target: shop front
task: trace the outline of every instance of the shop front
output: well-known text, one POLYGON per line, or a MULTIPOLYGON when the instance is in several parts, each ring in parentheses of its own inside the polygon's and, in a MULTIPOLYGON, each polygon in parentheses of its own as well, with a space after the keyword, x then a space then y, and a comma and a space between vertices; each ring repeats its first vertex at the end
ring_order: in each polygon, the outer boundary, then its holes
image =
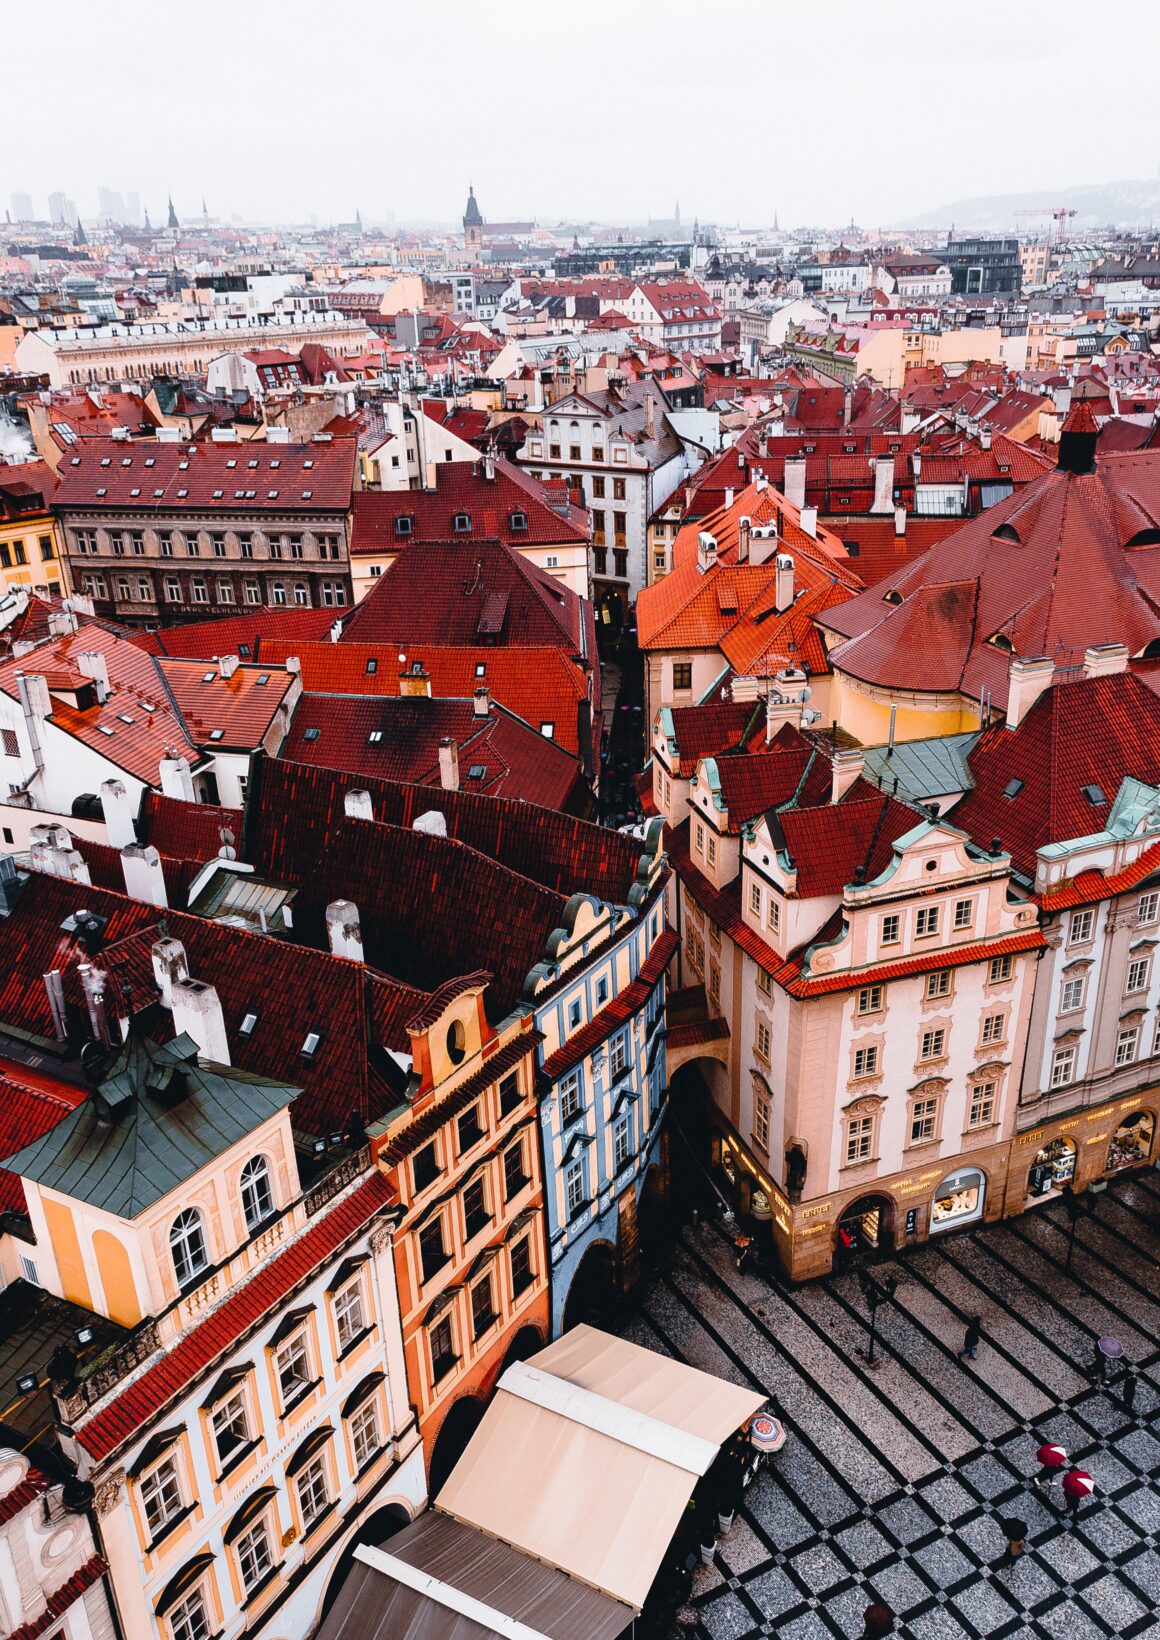
POLYGON ((1157 1120, 1151 1111, 1139 1110, 1125 1117, 1114 1131, 1110 1140, 1106 1162, 1106 1171, 1110 1174, 1135 1166, 1147 1163, 1151 1155, 1157 1120))
POLYGON ((1156 1151, 1157 1105, 1160 1090, 1148 1089, 1017 1135, 1011 1140, 1005 1210, 1008 1216, 1057 1197, 1067 1187, 1081 1190, 1116 1174, 1153 1161, 1156 1151))
POLYGON ((1077 1147, 1074 1139, 1065 1135, 1059 1135, 1045 1142, 1036 1153, 1030 1165, 1027 1183, 1027 1197, 1029 1204, 1052 1198, 1066 1186, 1072 1185, 1075 1179, 1077 1160, 1077 1147))

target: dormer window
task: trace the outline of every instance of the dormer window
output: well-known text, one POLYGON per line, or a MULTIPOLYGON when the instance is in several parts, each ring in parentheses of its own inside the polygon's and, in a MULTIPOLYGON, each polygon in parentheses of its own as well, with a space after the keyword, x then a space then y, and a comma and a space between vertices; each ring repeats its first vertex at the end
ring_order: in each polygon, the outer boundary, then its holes
POLYGON ((512 532, 526 532, 528 525, 527 515, 521 511, 512 511, 509 521, 512 532))
POLYGON ((186 1287, 200 1274, 208 1268, 209 1263, 201 1215, 196 1209, 185 1209, 174 1220, 169 1233, 169 1243, 175 1273, 179 1286, 186 1287))
POLYGON ((470 533, 472 528, 472 523, 470 514, 461 512, 454 515, 452 525, 454 533, 470 533))
POLYGON ((395 533, 399 536, 410 536, 413 532, 413 518, 409 515, 400 515, 395 522, 395 533))

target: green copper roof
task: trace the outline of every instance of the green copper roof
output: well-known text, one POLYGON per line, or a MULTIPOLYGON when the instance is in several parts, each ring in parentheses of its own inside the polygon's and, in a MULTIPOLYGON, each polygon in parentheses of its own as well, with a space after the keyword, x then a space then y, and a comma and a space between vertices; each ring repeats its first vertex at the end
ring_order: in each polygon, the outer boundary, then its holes
POLYGON ((194 1041, 184 1034, 166 1045, 131 1035, 96 1091, 48 1133, 10 1158, 5 1166, 22 1177, 125 1219, 133 1219, 187 1181, 286 1106, 300 1090, 231 1067, 199 1063, 194 1041))

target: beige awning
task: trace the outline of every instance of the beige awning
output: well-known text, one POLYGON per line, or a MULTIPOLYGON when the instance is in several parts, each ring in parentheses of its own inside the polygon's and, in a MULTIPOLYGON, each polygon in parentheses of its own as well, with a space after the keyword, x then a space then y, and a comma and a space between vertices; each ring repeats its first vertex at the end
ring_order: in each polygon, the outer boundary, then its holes
POLYGON ((763 1404, 763 1397, 589 1327, 579 1327, 523 1365, 508 1369, 472 1441, 439 1495, 437 1508, 640 1610, 696 1484, 724 1440, 763 1404))

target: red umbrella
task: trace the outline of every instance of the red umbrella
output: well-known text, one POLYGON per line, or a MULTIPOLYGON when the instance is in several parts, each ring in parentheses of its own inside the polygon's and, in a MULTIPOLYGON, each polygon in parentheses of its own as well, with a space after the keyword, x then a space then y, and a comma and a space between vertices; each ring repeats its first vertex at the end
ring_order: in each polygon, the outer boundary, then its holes
POLYGON ((1039 1447, 1036 1455, 1038 1461, 1045 1469, 1054 1470, 1061 1468, 1066 1464, 1068 1457, 1066 1450, 1057 1443, 1045 1443, 1039 1447))
POLYGON ((1078 1469, 1073 1469, 1064 1476, 1062 1483, 1062 1489, 1069 1502, 1077 1504, 1094 1492, 1095 1484, 1093 1477, 1088 1473, 1078 1469))

